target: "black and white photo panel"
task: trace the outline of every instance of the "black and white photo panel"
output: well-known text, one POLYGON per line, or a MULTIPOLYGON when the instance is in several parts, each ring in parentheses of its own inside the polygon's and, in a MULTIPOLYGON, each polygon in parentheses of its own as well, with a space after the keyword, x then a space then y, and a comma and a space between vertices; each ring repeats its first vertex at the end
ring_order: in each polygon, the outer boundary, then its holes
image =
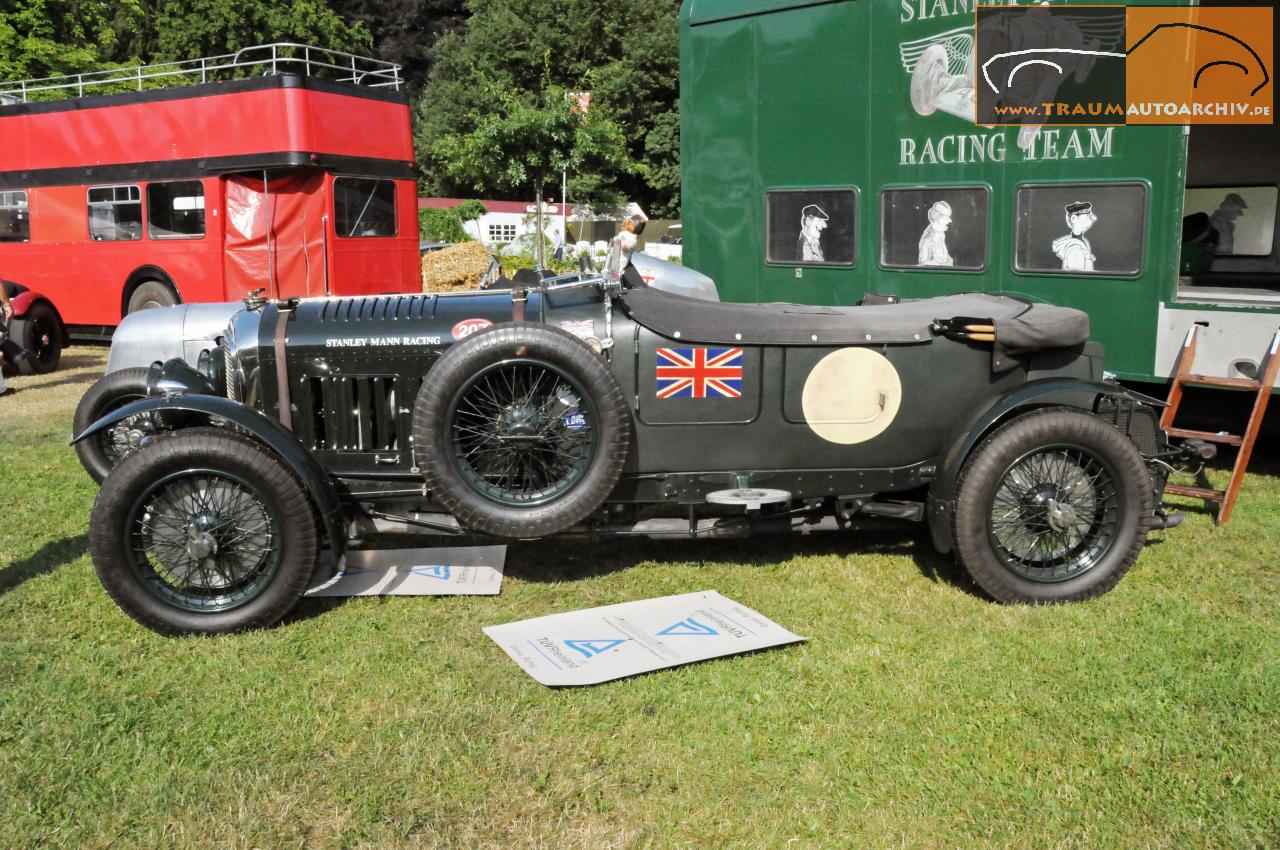
POLYGON ((985 187, 931 187, 904 189, 886 189, 881 194, 881 266, 895 268, 920 268, 936 270, 982 270, 986 264, 989 193, 985 187))
POLYGON ((852 266, 855 261, 857 201, 857 192, 852 189, 835 189, 813 190, 773 190, 766 194, 766 262, 791 265, 829 265, 852 266))
POLYGON ((1046 273, 1132 275, 1141 271, 1148 190, 1144 185, 1135 183, 1106 183, 1102 184, 1060 184, 1020 187, 1017 193, 1015 266, 1017 270, 1046 273))

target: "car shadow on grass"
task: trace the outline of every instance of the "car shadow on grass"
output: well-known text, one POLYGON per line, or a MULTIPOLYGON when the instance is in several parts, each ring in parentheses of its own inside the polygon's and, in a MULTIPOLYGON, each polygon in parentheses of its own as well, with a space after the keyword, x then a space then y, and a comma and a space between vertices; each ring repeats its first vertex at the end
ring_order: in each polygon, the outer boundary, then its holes
POLYGON ((629 569, 644 563, 674 562, 755 567, 775 566, 792 558, 833 556, 857 559, 859 555, 904 556, 910 558, 922 575, 931 582, 948 584, 975 596, 982 595, 953 557, 936 552, 922 527, 862 532, 831 532, 808 536, 777 534, 744 539, 660 540, 629 538, 612 541, 551 540, 510 544, 504 573, 509 576, 535 582, 582 581, 629 569))
POLYGON ((0 595, 4 595, 28 580, 54 571, 72 562, 86 554, 88 550, 87 534, 80 534, 47 543, 31 556, 14 561, 0 570, 0 595))

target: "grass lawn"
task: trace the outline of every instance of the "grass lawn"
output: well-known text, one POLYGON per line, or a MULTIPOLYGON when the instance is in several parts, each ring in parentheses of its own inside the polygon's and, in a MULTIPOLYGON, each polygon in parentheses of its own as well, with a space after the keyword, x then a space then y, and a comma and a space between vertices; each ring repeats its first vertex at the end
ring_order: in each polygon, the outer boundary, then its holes
POLYGON ((1220 529, 1192 502, 1184 527, 1154 534, 1137 565, 1112 593, 1088 604, 1050 608, 1000 607, 978 596, 953 565, 916 533, 783 540, 609 545, 526 544, 510 548, 505 589, 498 598, 313 600, 271 631, 216 639, 163 639, 137 626, 114 607, 95 578, 84 534, 95 489, 66 443, 74 404, 103 367, 105 349, 71 348, 57 374, 12 381, 20 391, 0 407, 0 847, 350 848, 588 848, 637 847, 1276 848, 1280 840, 1280 452, 1264 447, 1230 524, 1220 529), (676 669, 587 689, 548 690, 525 675, 480 631, 482 626, 566 610, 702 589, 716 589, 811 639, 801 645, 676 669))

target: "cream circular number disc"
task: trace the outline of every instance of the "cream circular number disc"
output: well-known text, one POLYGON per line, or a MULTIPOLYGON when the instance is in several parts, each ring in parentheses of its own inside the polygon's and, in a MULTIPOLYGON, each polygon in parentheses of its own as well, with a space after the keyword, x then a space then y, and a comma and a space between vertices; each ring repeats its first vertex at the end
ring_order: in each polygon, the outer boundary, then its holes
POLYGON ((849 347, 837 350, 823 357, 810 373, 803 388, 802 407, 807 424, 817 435, 832 443, 850 445, 867 441, 883 432, 895 418, 901 402, 901 381, 895 368, 886 357, 870 349, 849 347))

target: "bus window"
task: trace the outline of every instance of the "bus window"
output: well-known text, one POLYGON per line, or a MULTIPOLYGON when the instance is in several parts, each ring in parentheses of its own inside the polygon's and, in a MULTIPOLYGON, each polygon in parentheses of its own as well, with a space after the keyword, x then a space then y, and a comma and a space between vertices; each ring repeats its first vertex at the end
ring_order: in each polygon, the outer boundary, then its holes
POLYGON ((339 177, 334 182, 335 227, 338 237, 390 237, 396 235, 395 187, 393 181, 339 177))
POLYGON ((30 240, 30 219, 27 193, 23 191, 0 192, 0 242, 25 242, 30 240))
POLYGON ((136 185, 92 187, 88 189, 89 227, 91 239, 95 241, 127 241, 140 240, 142 236, 142 208, 140 188, 136 185))
POLYGON ((853 266, 855 261, 857 194, 855 189, 820 190, 819 189, 769 191, 766 195, 766 262, 771 264, 853 266))
POLYGON ((982 270, 986 264, 989 199, 989 190, 982 186, 938 186, 929 188, 886 189, 881 192, 881 241, 880 266, 888 268, 920 268, 975 271, 982 270))
POLYGON ((1019 272, 1085 274, 1137 275, 1141 270, 1145 228, 1147 188, 1139 183, 1094 183, 1090 184, 1021 185, 1017 192, 1015 269, 1019 272))
POLYGON ((203 184, 199 180, 148 184, 147 190, 148 236, 153 239, 189 239, 202 238, 205 234, 205 201, 203 184))

